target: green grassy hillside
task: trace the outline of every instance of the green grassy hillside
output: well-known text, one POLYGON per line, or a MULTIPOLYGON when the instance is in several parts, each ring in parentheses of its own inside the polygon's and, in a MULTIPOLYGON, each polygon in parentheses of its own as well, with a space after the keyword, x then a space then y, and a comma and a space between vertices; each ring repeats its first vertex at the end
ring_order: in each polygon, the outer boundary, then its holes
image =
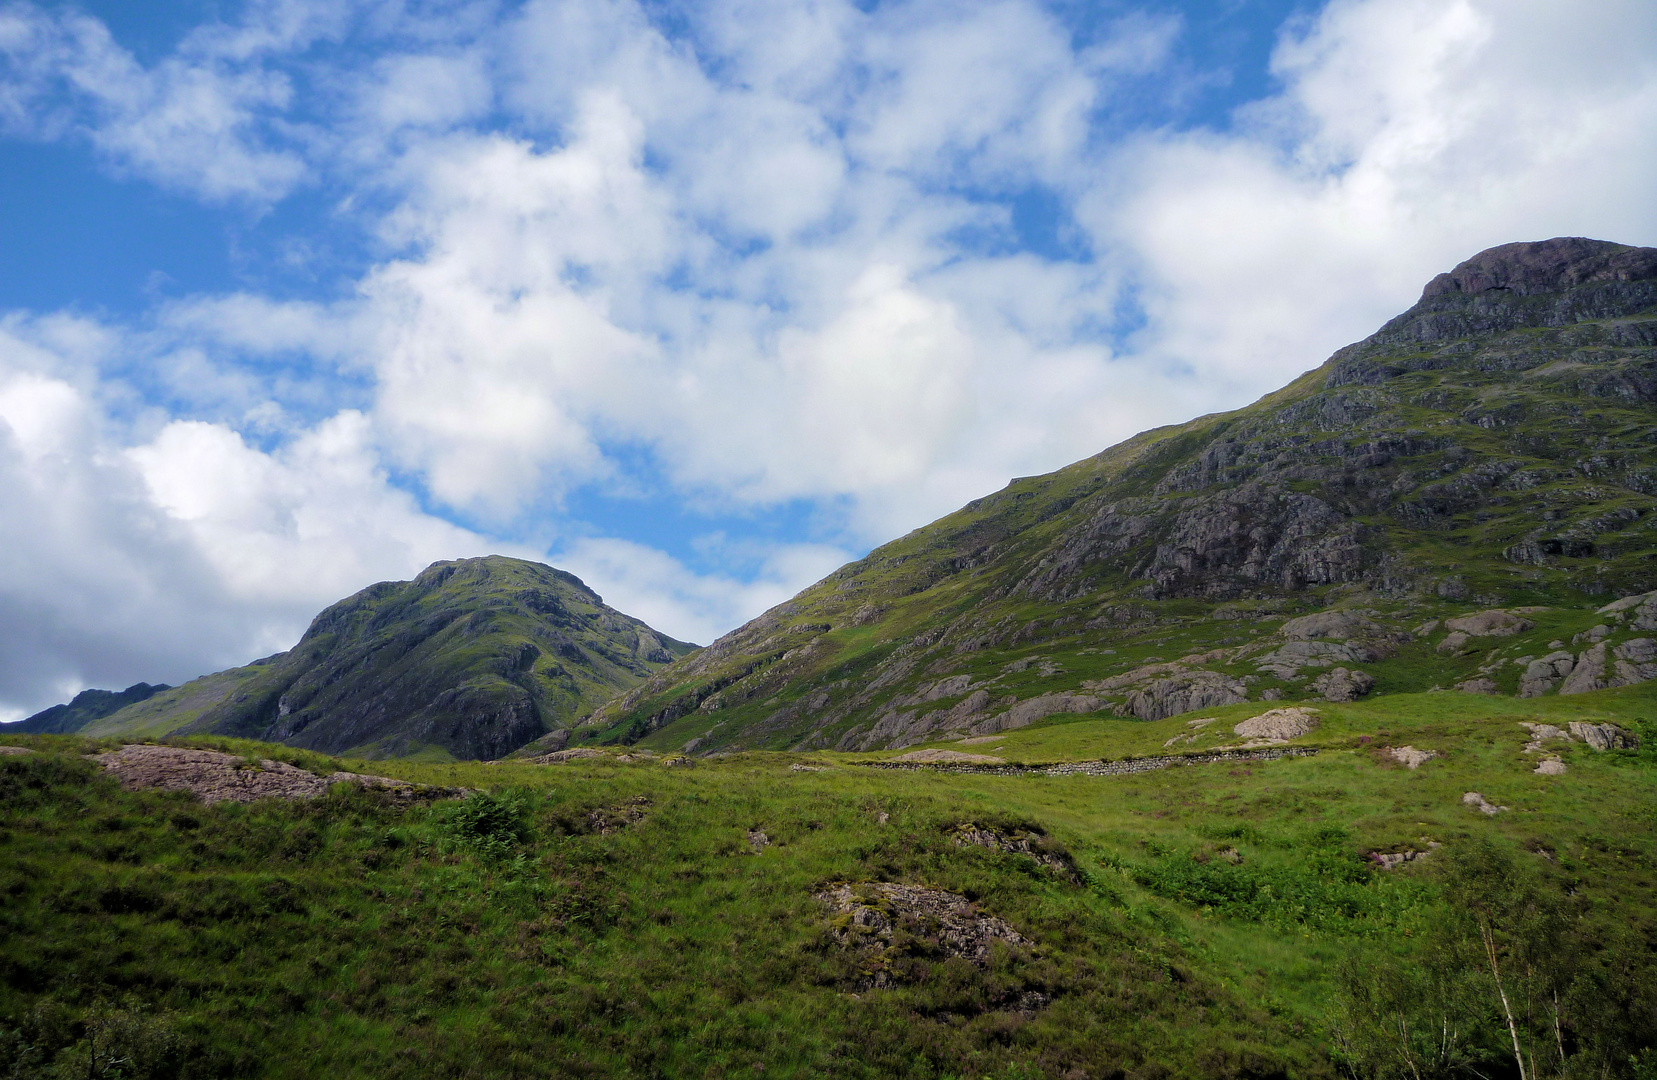
POLYGON ((1237 700, 1312 700, 1445 689, 1554 695, 1657 675, 1651 637, 1657 615, 1599 615, 1606 602, 1657 588, 1657 250, 1591 241, 1563 240, 1493 249, 1432 282, 1418 305, 1293 383, 1247 408, 1149 432, 1048 476, 1026 478, 873 552, 606 706, 580 736, 594 743, 635 742, 662 750, 908 746, 946 732, 982 735, 1050 714, 1112 712, 1150 718, 1237 700), (1324 629, 1291 619, 1329 611, 1349 619, 1324 629), (1496 608, 1517 611, 1506 626, 1476 617, 1496 608), (1457 632, 1446 620, 1471 617, 1480 633, 1457 632))
MULTIPOLYGON (((123 791, 81 754, 113 743, 70 736, 8 738, 37 752, 0 758, 0 1069, 19 1075, 121 1076, 1090 1077, 1409 1076, 1399 1047, 1426 1054, 1453 1025, 1456 1044, 1422 1075, 1517 1076, 1504 1014, 1480 950, 1487 930, 1533 1076, 1649 1077, 1657 1059, 1657 695, 1649 685, 1530 701, 1446 692, 1320 706, 1321 725, 1294 741, 1315 756, 1178 767, 1126 776, 1000 776, 866 768, 893 755, 746 753, 695 762, 615 749, 560 765, 380 762, 371 771, 482 792, 464 801, 403 800, 343 784, 317 801, 200 805, 181 792, 123 791), (1527 754, 1528 723, 1575 722, 1611 723, 1645 737, 1642 750, 1595 750, 1580 740, 1553 739, 1527 754), (963 919, 1003 931, 981 958, 961 955, 949 928, 963 919), (903 896, 953 894, 971 905, 906 919, 903 896), (1438 755, 1410 770, 1386 751, 1406 745, 1438 755), (1487 815, 1463 799, 1473 790, 1502 810, 1487 815)), ((1215 709, 1212 724, 1084 718, 1035 724, 965 748, 1029 763, 1162 754, 1242 741, 1229 729, 1263 705, 1215 709)), ((253 757, 270 756, 321 771, 362 766, 272 745, 192 739, 253 757)))
POLYGON ((434 564, 411 582, 381 582, 322 611, 294 649, 241 668, 209 675, 90 723, 84 733, 146 735, 209 733, 278 741, 294 746, 364 757, 424 755, 439 758, 497 758, 535 739, 566 730, 604 702, 695 647, 657 633, 640 621, 613 610, 573 575, 536 563, 496 556, 434 564))

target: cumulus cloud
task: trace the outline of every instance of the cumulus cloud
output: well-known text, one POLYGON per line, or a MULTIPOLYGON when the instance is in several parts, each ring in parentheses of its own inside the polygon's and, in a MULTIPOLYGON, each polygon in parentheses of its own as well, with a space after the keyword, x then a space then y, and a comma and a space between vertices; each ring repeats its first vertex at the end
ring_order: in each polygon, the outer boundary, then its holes
POLYGON ((1657 243, 1657 207, 1647 195, 1657 148, 1657 27, 1635 2, 1568 10, 1545 2, 1387 2, 1338 0, 1284 31, 1272 61, 1282 92, 1241 109, 1233 131, 1152 132, 1131 139, 1113 154, 1114 180, 1083 197, 1081 215, 1098 239, 1138 269, 1148 325, 1138 349, 1211 378, 1207 406, 1271 389, 1409 305, 1429 277, 1484 248, 1511 241, 1577 234, 1638 243, 1657 243))
POLYGON ((8 555, 0 564, 0 619, 13 628, 0 655, 0 713, 23 714, 88 685, 121 686, 140 680, 176 682, 291 646, 319 608, 379 578, 411 575, 435 559, 485 553, 500 546, 420 511, 410 496, 390 485, 365 439, 367 423, 359 414, 344 412, 271 453, 256 449, 227 427, 201 421, 170 421, 150 438, 109 414, 104 402, 112 389, 88 376, 88 367, 128 344, 107 327, 13 317, 0 328, 0 541, 8 555))
POLYGON ((829 545, 787 544, 769 550, 754 575, 745 578, 724 574, 697 574, 676 558, 648 546, 618 538, 582 538, 555 555, 556 564, 575 573, 604 597, 606 603, 674 636, 705 645, 746 620, 794 595, 803 586, 819 579, 853 557, 849 552, 829 545))
POLYGON ((191 35, 175 53, 149 69, 113 40, 103 22, 72 10, 47 11, 26 3, 0 9, 0 124, 9 135, 43 139, 78 137, 90 142, 117 170, 216 201, 234 198, 266 202, 284 196, 307 176, 305 160, 295 149, 270 144, 268 121, 284 112, 294 92, 289 74, 247 61, 272 50, 285 51, 309 42, 321 31, 315 13, 295 5, 266 4, 242 27, 210 26, 191 35))
POLYGON ((1635 0, 1567 10, 1544 0, 1335 0, 1281 27, 1271 62, 1275 90, 1214 124, 1193 124, 1180 102, 1207 74, 1182 68, 1180 21, 1135 11, 1083 33, 1062 8, 1021 0, 982 3, 710 0, 670 24, 637 0, 531 0, 517 5, 343 5, 267 0, 191 32, 159 60, 141 62, 91 16, 21 3, 0 8, 0 130, 20 138, 78 140, 118 171, 211 201, 267 205, 306 185, 328 194, 327 229, 354 236, 363 269, 296 299, 235 288, 168 301, 118 327, 65 316, 11 316, 0 339, 0 495, 23 560, 0 595, 48 643, 0 673, 0 696, 38 697, 44 685, 168 676, 286 644, 315 608, 376 578, 408 575, 431 559, 493 549, 548 550, 619 606, 677 636, 707 641, 865 547, 917 526, 1019 475, 1054 469, 1145 428, 1240 403, 1274 388, 1406 306, 1430 276, 1488 245, 1567 233, 1657 243, 1649 176, 1657 155, 1657 27, 1635 0), (702 574, 684 557, 567 518, 573 494, 646 488, 711 522, 802 502, 818 523, 702 574))

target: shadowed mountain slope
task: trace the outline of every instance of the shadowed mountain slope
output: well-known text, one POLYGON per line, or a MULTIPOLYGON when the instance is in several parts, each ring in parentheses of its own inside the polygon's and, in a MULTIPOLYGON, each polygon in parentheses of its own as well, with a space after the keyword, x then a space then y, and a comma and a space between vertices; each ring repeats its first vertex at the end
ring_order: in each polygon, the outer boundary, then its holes
POLYGON ((1605 601, 1657 589, 1657 248, 1562 238, 1493 248, 1432 279, 1417 305, 1284 388, 1243 409, 1151 431, 1047 476, 1027 478, 872 552, 612 702, 591 719, 579 737, 703 751, 741 747, 870 748, 993 733, 1053 716, 1108 711, 1145 720, 1247 700, 1349 700, 1362 694, 1439 689, 1537 695, 1624 684, 1657 675, 1657 650, 1642 631, 1657 629, 1657 603, 1639 599, 1601 615, 1605 601))
POLYGON ((541 564, 495 556, 434 564, 410 582, 380 582, 322 611, 294 649, 244 667, 199 678, 83 728, 87 734, 205 733, 249 737, 327 752, 382 757, 434 751, 460 758, 496 758, 536 738, 565 730, 604 702, 696 647, 659 634, 642 622, 609 608, 574 575, 541 564))

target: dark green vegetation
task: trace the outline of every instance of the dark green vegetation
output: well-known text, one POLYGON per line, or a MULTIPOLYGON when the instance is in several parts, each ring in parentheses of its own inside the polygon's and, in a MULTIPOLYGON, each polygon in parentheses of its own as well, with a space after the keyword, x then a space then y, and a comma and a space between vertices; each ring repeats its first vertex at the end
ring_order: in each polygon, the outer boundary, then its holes
POLYGON ((0 727, 0 731, 8 733, 44 734, 65 734, 77 732, 91 723, 129 706, 146 700, 158 693, 171 688, 165 684, 151 684, 140 682, 120 691, 88 689, 77 694, 69 703, 53 706, 14 724, 0 727))
MULTIPOLYGON (((409 805, 346 784, 316 802, 200 805, 182 794, 123 792, 80 754, 100 744, 77 737, 16 738, 39 752, 0 763, 0 1075, 175 1076, 1028 1077, 1517 1076, 1506 1020, 1483 956, 1488 932, 1532 1076, 1640 1077, 1657 1038, 1657 683, 1575 696, 1520 700, 1457 694, 1403 695, 1323 707, 1313 758, 1178 768, 1124 777, 997 777, 859 769, 852 755, 745 753, 669 768, 662 757, 610 753, 561 765, 377 762, 373 771, 485 791, 466 800, 409 805), (1030 941, 972 963, 918 923, 904 925, 878 955, 842 942, 847 920, 815 896, 839 882, 896 882, 959 893, 1030 941), (1637 752, 1555 742, 1565 775, 1538 775, 1519 721, 1612 723, 1645 736, 1637 752), (965 825, 1035 841, 1031 855, 958 842, 965 825), (1410 771, 1380 749, 1407 743, 1440 756, 1410 771), (1379 870, 1374 853, 1431 852, 1394 870, 1379 870), (1508 809, 1489 817, 1462 801, 1471 789, 1508 809), (1447 1022, 1455 1044, 1434 1059, 1447 1022)), ((1155 751, 1191 726, 1174 720, 1075 719, 1007 732, 1007 758, 1049 761, 1155 751)), ((286 748, 199 738, 195 743, 320 769, 353 765, 286 748)), ((1219 726, 1259 712, 1257 703, 1217 710, 1219 726)))
POLYGON ((434 564, 411 582, 379 582, 321 612, 294 649, 241 668, 192 681, 80 729, 89 734, 209 733, 262 739, 317 750, 372 758, 417 755, 464 758, 497 758, 537 738, 565 730, 607 700, 695 647, 658 634, 640 621, 610 609, 575 576, 541 564, 494 556, 434 564))
POLYGON ((1153 431, 1048 476, 1023 479, 851 564, 604 708, 580 738, 664 748, 871 748, 1000 731, 1047 715, 1111 710, 1148 719, 1248 699, 1315 700, 1447 688, 1550 695, 1652 676, 1614 663, 1650 664, 1646 619, 1606 626, 1626 635, 1592 656, 1598 606, 1657 585, 1657 251, 1581 239, 1494 248, 1431 282, 1418 305, 1293 383, 1247 408, 1153 431), (1532 608, 1499 632, 1449 642, 1443 619, 1504 607, 1532 608), (1289 619, 1314 612, 1341 612, 1356 621, 1322 629, 1289 619), (1572 685, 1563 675, 1570 666, 1593 668, 1572 685), (1511 638, 1520 621, 1537 626, 1529 638, 1511 638))

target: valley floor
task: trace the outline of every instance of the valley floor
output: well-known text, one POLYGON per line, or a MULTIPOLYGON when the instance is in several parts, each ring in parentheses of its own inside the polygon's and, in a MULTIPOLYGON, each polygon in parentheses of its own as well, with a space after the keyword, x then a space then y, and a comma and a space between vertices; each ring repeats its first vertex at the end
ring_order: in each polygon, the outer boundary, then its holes
MULTIPOLYGON (((371 772, 434 790, 338 783, 315 799, 201 802, 187 792, 128 790, 85 755, 120 743, 67 736, 12 737, 30 752, 0 758, 0 1074, 113 1076, 1168 1077, 1392 1075, 1399 1049, 1374 1033, 1374 1018, 1457 1017, 1465 1033, 1421 1074, 1516 1075, 1506 1022, 1469 961, 1455 992, 1398 990, 1423 973, 1444 973, 1470 928, 1487 931, 1513 1001, 1562 989, 1560 1012, 1517 1017, 1532 1075, 1652 1076, 1657 1068, 1657 691, 1651 685, 1564 698, 1513 699, 1440 692, 1316 706, 1316 726, 1281 745, 1317 750, 1306 756, 1184 765, 1125 775, 1025 775, 865 768, 900 754, 736 754, 692 761, 616 750, 550 764, 375 762, 372 769, 278 746, 206 738, 186 742, 235 755, 234 769, 371 772), (1568 734, 1572 721, 1640 735, 1640 749, 1598 749, 1568 734)), ((979 743, 934 746, 1029 765, 1210 752, 1255 741, 1234 728, 1268 707, 1256 702, 1153 723, 1068 717, 979 743)))

